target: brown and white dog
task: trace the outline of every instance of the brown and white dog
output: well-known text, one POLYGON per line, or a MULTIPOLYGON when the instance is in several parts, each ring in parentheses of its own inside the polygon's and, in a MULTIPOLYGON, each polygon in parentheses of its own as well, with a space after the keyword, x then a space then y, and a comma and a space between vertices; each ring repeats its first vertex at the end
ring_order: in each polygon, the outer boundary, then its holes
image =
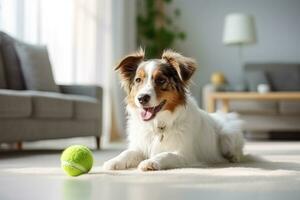
POLYGON ((128 138, 129 142, 128 149, 116 157, 104 163, 104 169, 115 170, 120 170, 137 167, 142 170, 157 170, 174 168, 202 166, 204 164, 226 162, 238 162, 243 154, 243 140, 241 122, 235 114, 216 113, 209 114, 199 109, 196 103, 190 94, 188 87, 191 77, 196 69, 196 64, 193 59, 185 57, 180 54, 170 50, 164 52, 161 59, 144 60, 144 53, 141 49, 140 51, 124 58, 116 68, 119 72, 121 76, 123 86, 127 93, 128 129, 128 138))

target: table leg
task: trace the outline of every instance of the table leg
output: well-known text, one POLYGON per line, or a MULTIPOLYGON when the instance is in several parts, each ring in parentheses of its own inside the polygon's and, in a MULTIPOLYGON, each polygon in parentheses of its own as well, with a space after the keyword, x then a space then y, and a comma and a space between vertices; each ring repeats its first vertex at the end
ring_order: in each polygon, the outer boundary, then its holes
POLYGON ((222 111, 226 113, 229 112, 229 100, 227 99, 223 99, 222 102, 222 111))
POLYGON ((100 150, 101 140, 102 139, 98 136, 96 136, 96 146, 97 150, 100 150))
POLYGON ((22 150, 22 148, 23 146, 21 141, 20 141, 16 143, 17 150, 22 150))
POLYGON ((215 112, 215 103, 216 103, 214 98, 213 98, 209 96, 208 98, 207 105, 207 111, 211 113, 214 112, 215 112))

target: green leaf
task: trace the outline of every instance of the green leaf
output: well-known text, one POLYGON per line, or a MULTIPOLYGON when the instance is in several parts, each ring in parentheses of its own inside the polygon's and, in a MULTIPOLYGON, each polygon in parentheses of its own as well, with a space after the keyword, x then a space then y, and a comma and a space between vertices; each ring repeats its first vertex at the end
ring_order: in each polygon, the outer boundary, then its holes
POLYGON ((163 0, 167 3, 170 3, 174 0, 163 0))
POLYGON ((167 24, 170 25, 174 24, 173 23, 172 19, 170 17, 166 17, 165 19, 167 24))
POLYGON ((181 12, 177 7, 174 11, 175 16, 178 17, 181 15, 181 12))
POLYGON ((182 32, 178 33, 178 35, 179 39, 184 40, 186 39, 186 34, 183 32, 182 32))

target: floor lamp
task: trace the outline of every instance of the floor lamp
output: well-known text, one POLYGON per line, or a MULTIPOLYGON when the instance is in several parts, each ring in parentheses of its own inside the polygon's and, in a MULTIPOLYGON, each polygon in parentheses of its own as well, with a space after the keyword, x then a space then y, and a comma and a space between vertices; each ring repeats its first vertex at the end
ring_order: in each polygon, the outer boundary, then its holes
POLYGON ((237 13, 233 13, 235 14, 230 14, 226 16, 225 21, 223 36, 223 43, 226 45, 230 45, 237 46, 238 48, 238 53, 239 65, 243 67, 243 55, 242 50, 243 46, 256 43, 256 37, 255 22, 253 16, 245 14, 237 13))

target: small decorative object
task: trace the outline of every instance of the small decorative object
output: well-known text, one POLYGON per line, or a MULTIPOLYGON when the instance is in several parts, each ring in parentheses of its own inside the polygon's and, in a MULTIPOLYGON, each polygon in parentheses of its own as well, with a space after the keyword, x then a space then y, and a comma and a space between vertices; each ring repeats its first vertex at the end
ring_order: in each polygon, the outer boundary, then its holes
POLYGON ((267 84, 259 84, 257 87, 258 94, 259 93, 266 93, 270 92, 270 86, 267 84))
POLYGON ((229 45, 238 46, 239 50, 239 65, 243 67, 243 64, 242 47, 246 45, 253 44, 256 42, 256 37, 255 24, 254 17, 250 15, 239 13, 234 13, 226 16, 225 21, 223 37, 223 42, 225 45, 229 45))
POLYGON ((212 74, 211 79, 212 84, 218 86, 222 85, 226 83, 226 80, 224 74, 220 72, 216 72, 212 74))
POLYGON ((216 72, 212 74, 211 77, 211 82, 218 91, 222 91, 226 89, 227 85, 227 82, 225 77, 223 73, 219 72, 216 72))
POLYGON ((88 173, 92 167, 93 163, 93 157, 92 153, 86 146, 80 145, 72 145, 63 151, 61 158, 61 166, 65 173, 69 175, 70 176, 78 176, 82 174, 88 173))

